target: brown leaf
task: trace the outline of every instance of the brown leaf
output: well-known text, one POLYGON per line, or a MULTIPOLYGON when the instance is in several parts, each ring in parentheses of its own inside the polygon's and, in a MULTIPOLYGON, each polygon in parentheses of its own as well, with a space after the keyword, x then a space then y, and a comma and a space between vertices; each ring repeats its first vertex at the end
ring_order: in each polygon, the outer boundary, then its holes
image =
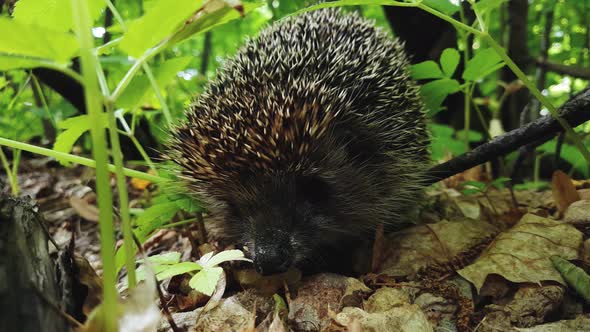
POLYGON ((551 255, 557 255, 566 259, 577 259, 579 250, 582 243, 582 233, 571 225, 537 216, 532 214, 526 214, 516 226, 498 236, 494 241, 474 263, 458 271, 460 275, 471 282, 479 292, 489 275, 497 274, 513 282, 526 282, 537 283, 543 281, 555 281, 565 285, 565 282, 550 260, 551 255))
POLYGON ((73 209, 83 218, 90 221, 99 222, 99 210, 96 206, 91 204, 87 201, 85 199, 72 196, 69 201, 73 209))
POLYGON ((567 208, 571 204, 576 201, 580 200, 580 196, 575 187, 573 183, 571 178, 566 174, 560 170, 558 170, 553 173, 552 180, 552 191, 554 199, 556 203, 557 207, 561 213, 564 213, 567 208))

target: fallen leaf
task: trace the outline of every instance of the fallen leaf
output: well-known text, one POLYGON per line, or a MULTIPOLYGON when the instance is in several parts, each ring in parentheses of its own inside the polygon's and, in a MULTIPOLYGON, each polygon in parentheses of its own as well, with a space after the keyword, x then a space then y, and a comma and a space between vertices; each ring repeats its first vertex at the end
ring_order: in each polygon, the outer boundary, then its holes
POLYGON ((552 193, 558 209, 563 214, 569 206, 574 202, 580 200, 580 196, 575 187, 571 178, 567 174, 560 170, 558 170, 553 173, 552 180, 552 193))
POLYGON ((90 221, 99 222, 99 210, 96 206, 91 204, 84 199, 73 196, 69 200, 70 204, 75 211, 83 218, 90 221))
POLYGON ((464 218, 459 221, 444 221, 434 224, 416 226, 387 236, 385 242, 388 247, 384 255, 385 259, 379 272, 394 277, 404 277, 413 275, 425 267, 435 264, 443 264, 464 253, 482 243, 489 241, 490 237, 497 233, 497 229, 489 223, 464 218))
POLYGON ((497 274, 512 282, 526 282, 537 283, 543 281, 555 281, 565 285, 565 282, 559 273, 553 266, 550 260, 551 256, 556 255, 568 259, 577 259, 580 246, 582 242, 582 234, 571 225, 544 218, 531 214, 526 214, 519 223, 509 230, 499 235, 494 241, 474 263, 458 271, 460 275, 471 282, 479 292, 489 274, 497 274))

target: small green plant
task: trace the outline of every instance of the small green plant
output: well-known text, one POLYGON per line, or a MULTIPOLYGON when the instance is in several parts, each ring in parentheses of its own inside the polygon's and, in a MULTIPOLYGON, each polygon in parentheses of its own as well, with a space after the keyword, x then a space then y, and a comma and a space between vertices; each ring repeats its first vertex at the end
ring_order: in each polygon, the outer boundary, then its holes
POLYGON ((251 262, 251 260, 244 257, 243 251, 238 250, 227 250, 215 254, 211 252, 204 255, 196 262, 180 262, 180 252, 170 252, 163 254, 148 257, 147 260, 140 260, 141 265, 137 268, 136 273, 139 280, 144 280, 147 275, 146 270, 150 270, 154 273, 157 280, 161 281, 179 275, 187 273, 191 274, 192 276, 189 282, 190 287, 206 295, 211 296, 215 290, 217 284, 223 272, 222 268, 218 266, 222 263, 235 260, 251 262))

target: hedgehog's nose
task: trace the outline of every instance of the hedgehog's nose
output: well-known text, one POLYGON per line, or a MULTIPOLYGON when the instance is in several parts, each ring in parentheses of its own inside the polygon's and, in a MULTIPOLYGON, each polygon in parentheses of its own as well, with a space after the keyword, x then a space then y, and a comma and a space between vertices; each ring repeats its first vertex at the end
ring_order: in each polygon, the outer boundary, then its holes
POLYGON ((293 261, 289 249, 282 247, 266 247, 257 247, 255 251, 256 253, 254 260, 254 265, 257 272, 265 276, 284 272, 290 267, 293 261))

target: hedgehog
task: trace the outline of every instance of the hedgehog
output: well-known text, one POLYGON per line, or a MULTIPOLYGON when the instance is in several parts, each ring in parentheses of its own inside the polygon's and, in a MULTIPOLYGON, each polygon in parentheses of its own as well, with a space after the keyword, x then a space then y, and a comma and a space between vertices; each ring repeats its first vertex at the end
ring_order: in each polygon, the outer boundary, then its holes
POLYGON ((253 261, 257 271, 264 275, 282 272, 293 266, 321 265, 336 258, 328 256, 371 236, 378 225, 394 226, 407 224, 421 197, 424 176, 429 162, 427 123, 418 87, 409 76, 409 61, 402 44, 359 14, 328 8, 300 14, 271 24, 243 46, 218 69, 217 76, 186 110, 186 121, 172 129, 168 157, 179 166, 179 177, 208 210, 207 224, 213 236, 243 245, 253 261))

